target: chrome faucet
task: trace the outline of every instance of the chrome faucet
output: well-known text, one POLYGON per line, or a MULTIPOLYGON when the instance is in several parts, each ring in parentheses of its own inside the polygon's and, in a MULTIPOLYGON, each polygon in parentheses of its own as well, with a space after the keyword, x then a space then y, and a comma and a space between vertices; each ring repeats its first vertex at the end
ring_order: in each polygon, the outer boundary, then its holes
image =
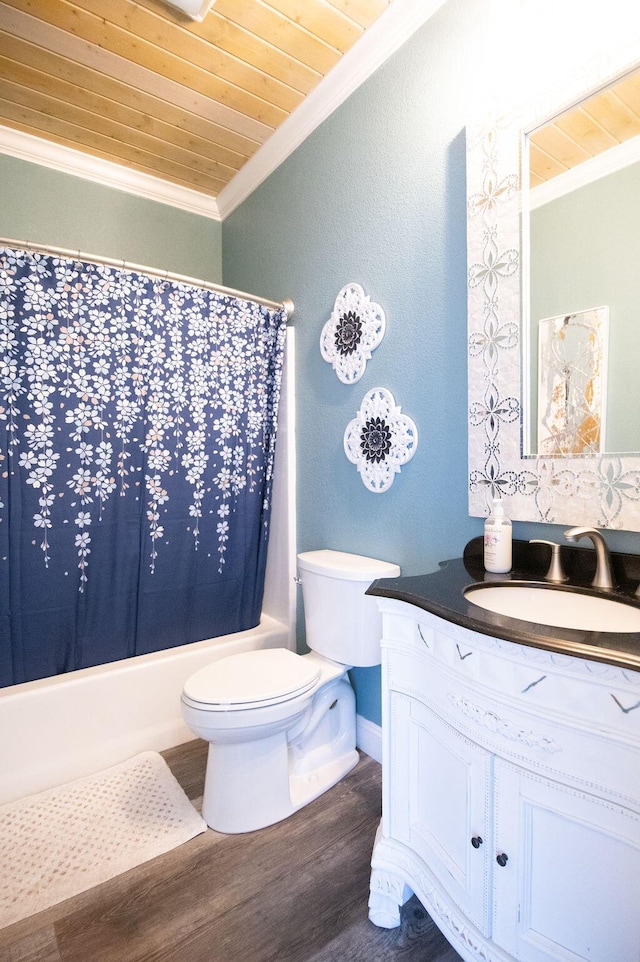
POLYGON ((564 532, 565 538, 569 541, 577 541, 583 537, 588 537, 592 540, 596 553, 597 565, 592 587, 606 591, 614 590, 616 586, 614 578, 610 552, 602 533, 596 529, 588 527, 574 527, 564 532))

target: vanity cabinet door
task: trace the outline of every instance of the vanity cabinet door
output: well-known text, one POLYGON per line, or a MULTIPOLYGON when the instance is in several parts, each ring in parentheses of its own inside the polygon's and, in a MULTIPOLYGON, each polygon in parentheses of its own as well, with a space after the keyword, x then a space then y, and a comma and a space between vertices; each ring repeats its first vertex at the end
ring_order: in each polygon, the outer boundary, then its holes
POLYGON ((391 773, 390 836, 405 844, 418 855, 461 910, 484 934, 488 934, 489 904, 487 860, 492 847, 490 832, 491 821, 488 806, 491 772, 491 756, 455 730, 421 702, 404 694, 391 692, 391 773))
POLYGON ((493 857, 494 897, 493 940, 522 962, 547 962, 559 960, 602 962, 637 962, 640 958, 640 815, 608 800, 580 792, 497 759, 494 763, 495 793, 495 847, 493 857), (502 866, 496 860, 497 855, 508 857, 502 866))

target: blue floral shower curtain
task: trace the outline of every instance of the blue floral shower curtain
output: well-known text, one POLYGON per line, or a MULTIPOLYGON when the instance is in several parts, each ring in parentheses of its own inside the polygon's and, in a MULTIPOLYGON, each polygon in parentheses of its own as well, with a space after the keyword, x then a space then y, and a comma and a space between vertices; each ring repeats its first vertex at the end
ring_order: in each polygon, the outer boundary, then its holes
POLYGON ((266 558, 277 414, 283 362, 286 315, 251 302, 131 271, 32 252, 0 248, 0 420, 3 426, 0 456, 0 685, 5 686, 253 627, 260 618, 266 558))

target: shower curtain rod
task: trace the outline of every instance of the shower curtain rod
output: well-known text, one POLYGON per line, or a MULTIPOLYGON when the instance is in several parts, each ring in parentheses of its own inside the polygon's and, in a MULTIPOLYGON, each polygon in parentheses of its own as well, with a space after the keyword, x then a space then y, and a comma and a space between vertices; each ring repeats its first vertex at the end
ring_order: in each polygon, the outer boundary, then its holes
POLYGON ((96 264, 129 270, 168 280, 191 285, 215 292, 252 301, 274 309, 284 309, 289 323, 294 311, 294 305, 291 299, 286 299, 281 302, 274 301, 202 280, 151 267, 137 265, 126 261, 88 254, 81 251, 70 250, 32 242, 21 241, 9 238, 0 238, 0 246, 33 251, 62 257, 79 259, 96 264))

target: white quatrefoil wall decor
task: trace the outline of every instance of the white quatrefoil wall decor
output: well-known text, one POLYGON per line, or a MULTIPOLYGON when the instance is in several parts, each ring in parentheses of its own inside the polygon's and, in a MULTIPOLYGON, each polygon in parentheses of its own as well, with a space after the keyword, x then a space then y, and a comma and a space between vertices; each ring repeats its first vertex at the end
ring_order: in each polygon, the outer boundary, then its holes
POLYGON ((371 302, 361 286, 355 283, 351 283, 344 286, 337 296, 331 316, 322 329, 320 341, 321 354, 324 360, 331 363, 339 379, 344 383, 354 383, 362 377, 372 352, 381 342, 385 332, 386 320, 383 309, 377 304, 371 302))
POLYGON ((418 430, 412 419, 401 413, 401 408, 396 405, 393 395, 385 388, 375 388, 366 394, 356 417, 347 426, 344 437, 344 449, 349 460, 355 464, 365 486, 374 493, 383 493, 389 489, 402 466, 411 460, 416 450, 418 442, 418 430))

